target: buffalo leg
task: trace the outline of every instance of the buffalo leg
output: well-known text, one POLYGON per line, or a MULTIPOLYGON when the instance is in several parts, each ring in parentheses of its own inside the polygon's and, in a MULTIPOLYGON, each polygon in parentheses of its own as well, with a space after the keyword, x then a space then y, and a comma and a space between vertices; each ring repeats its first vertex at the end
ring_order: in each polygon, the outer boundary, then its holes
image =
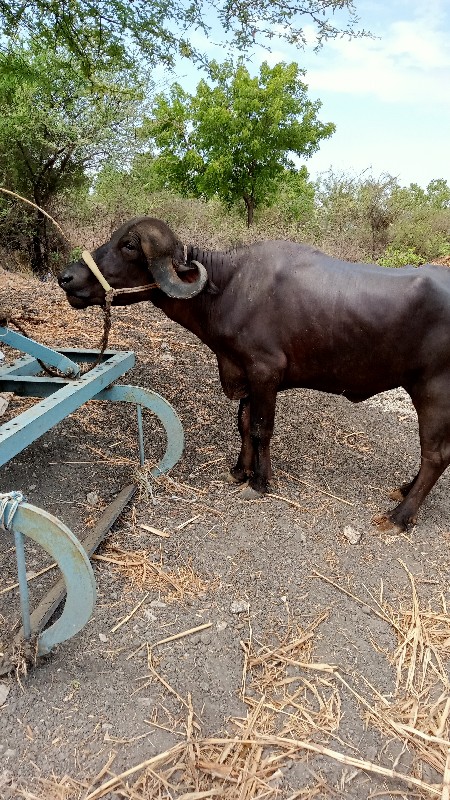
POLYGON ((412 481, 406 482, 402 484, 397 488, 389 492, 389 495, 391 499, 399 501, 403 500, 408 494, 412 488, 418 477, 419 472, 412 481))
POLYGON ((253 453, 253 466, 252 473, 249 478, 249 484, 243 495, 247 499, 260 496, 268 490, 272 474, 270 455, 270 442, 273 432, 275 415, 276 395, 276 389, 269 385, 258 382, 256 390, 252 391, 250 395, 250 436, 253 453))
POLYGON ((253 446, 250 431, 250 397, 240 399, 238 413, 238 428, 241 439, 241 449, 235 466, 230 471, 232 480, 236 483, 241 483, 246 482, 253 470, 253 446))
POLYGON ((427 395, 423 398, 412 398, 418 414, 421 449, 421 467, 416 477, 412 482, 401 487, 402 494, 407 490, 406 495, 396 508, 384 514, 377 515, 372 521, 382 529, 395 528, 399 530, 406 530, 409 525, 415 524, 420 506, 438 479, 450 463, 450 417, 447 400, 449 388, 445 382, 444 387, 427 385, 427 395))

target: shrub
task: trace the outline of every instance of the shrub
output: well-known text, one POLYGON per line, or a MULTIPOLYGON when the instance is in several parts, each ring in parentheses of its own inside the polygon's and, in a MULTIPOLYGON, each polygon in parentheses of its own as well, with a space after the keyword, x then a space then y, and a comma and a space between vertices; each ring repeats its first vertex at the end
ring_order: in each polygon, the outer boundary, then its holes
POLYGON ((386 248, 384 255, 378 259, 378 264, 387 267, 400 267, 406 265, 420 266, 425 261, 417 253, 413 247, 397 248, 391 245, 386 248))

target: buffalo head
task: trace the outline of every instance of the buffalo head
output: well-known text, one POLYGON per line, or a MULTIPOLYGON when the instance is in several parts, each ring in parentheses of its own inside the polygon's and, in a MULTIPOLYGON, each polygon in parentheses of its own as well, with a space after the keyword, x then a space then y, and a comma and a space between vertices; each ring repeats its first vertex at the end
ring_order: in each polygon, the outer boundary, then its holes
MULTIPOLYGON (((138 217, 127 222, 116 231, 108 242, 95 250, 92 256, 101 273, 113 289, 136 289, 136 293, 132 292, 114 297, 113 303, 124 305, 148 298, 155 285, 171 298, 188 299, 198 294, 204 287, 208 277, 205 268, 197 262, 186 265, 183 246, 181 242, 164 222, 150 217, 138 217), (138 293, 139 287, 150 285, 145 292, 138 293)), ((105 290, 83 260, 70 263, 58 276, 58 282, 66 293, 69 303, 75 308, 84 308, 91 305, 105 305, 105 290)))

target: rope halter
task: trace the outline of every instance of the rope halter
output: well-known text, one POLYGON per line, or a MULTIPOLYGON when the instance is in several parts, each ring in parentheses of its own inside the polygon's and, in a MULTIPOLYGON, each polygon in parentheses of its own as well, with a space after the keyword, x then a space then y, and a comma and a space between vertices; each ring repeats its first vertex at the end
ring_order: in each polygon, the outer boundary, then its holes
POLYGON ((112 288, 97 266, 89 251, 85 250, 81 253, 81 257, 85 263, 99 282, 105 291, 106 297, 106 304, 109 308, 115 295, 147 291, 150 289, 159 288, 157 283, 148 284, 137 287, 117 289, 112 288))

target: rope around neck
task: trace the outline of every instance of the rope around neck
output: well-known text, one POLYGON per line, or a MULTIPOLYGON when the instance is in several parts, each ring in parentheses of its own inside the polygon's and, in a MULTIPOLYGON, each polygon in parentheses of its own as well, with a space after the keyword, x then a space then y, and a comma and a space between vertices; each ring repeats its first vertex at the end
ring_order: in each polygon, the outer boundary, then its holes
MULTIPOLYGON (((99 351, 99 355, 95 362, 80 373, 85 374, 96 367, 101 362, 103 354, 107 346, 109 335, 111 328, 111 305, 115 296, 123 294, 143 292, 155 288, 159 288, 158 284, 154 283, 132 288, 113 289, 100 271, 88 250, 83 250, 81 257, 91 271, 100 283, 105 291, 105 304, 103 307, 104 321, 102 338, 100 344, 99 351)), ((18 199, 36 209, 52 222, 67 242, 73 247, 73 244, 71 240, 52 216, 39 206, 26 198, 16 193, 6 189, 0 186, 0 191, 10 196, 18 199)), ((36 359, 46 373, 54 377, 61 375, 58 371, 51 368, 43 363, 40 359, 36 359)), ((19 331, 28 338, 30 338, 18 322, 9 316, 8 321, 12 322, 19 331)))
POLYGON ((26 499, 22 493, 18 491, 12 491, 8 493, 0 493, 0 526, 10 532, 13 520, 13 519, 20 504, 26 500, 26 499), (8 503, 11 503, 8 513, 6 514, 8 503))
MULTIPOLYGON (((95 275, 105 289, 106 295, 106 301, 103 309, 104 319, 103 332, 99 350, 99 355, 95 362, 81 373, 85 374, 99 364, 106 348, 111 327, 111 306, 114 294, 121 290, 113 290, 101 274, 93 259, 87 251, 83 251, 83 260, 89 257, 96 270, 95 275)), ((0 191, 29 205, 39 211, 52 222, 70 246, 73 247, 73 243, 61 227, 52 216, 39 206, 28 199, 18 194, 0 186, 0 191)), ((6 311, 2 316, 6 325, 10 322, 27 338, 31 338, 17 321, 10 316, 6 311)), ((61 375, 58 371, 54 370, 39 359, 37 359, 38 363, 45 372, 51 376, 55 377, 61 375)), ((92 265, 88 264, 89 268, 92 269, 92 265)))

